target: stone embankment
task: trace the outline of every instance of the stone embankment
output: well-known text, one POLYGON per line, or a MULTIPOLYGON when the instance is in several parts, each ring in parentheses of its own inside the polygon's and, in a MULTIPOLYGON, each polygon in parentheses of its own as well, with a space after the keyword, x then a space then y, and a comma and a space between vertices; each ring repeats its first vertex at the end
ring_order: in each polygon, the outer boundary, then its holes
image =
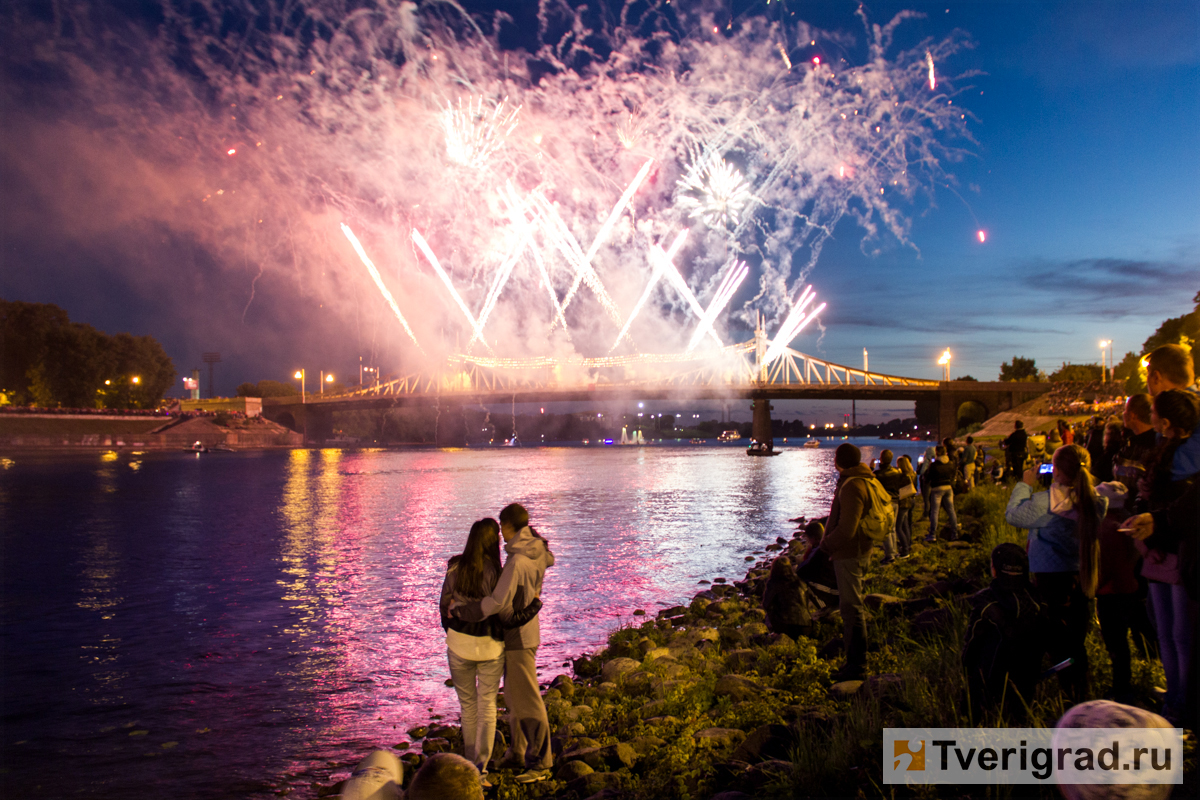
POLYGON ((213 417, 186 417, 132 416, 89 414, 0 414, 0 447, 19 449, 56 450, 131 448, 154 450, 175 450, 188 448, 198 441, 207 447, 228 447, 234 449, 254 449, 303 446, 303 436, 262 417, 221 419, 222 425, 213 417))
MULTIPOLYGON (((808 630, 795 638, 769 630, 761 601, 772 561, 780 556, 799 561, 806 546, 797 538, 780 537, 761 551, 742 581, 716 578, 686 604, 664 609, 612 634, 606 650, 574 660, 574 675, 558 675, 544 687, 555 756, 554 777, 540 784, 517 785, 514 770, 499 769, 489 775, 498 788, 488 795, 503 798, 722 798, 853 795, 880 783, 882 731, 886 719, 920 717, 922 725, 950 723, 957 713, 962 674, 958 666, 959 637, 965 620, 964 598, 984 584, 984 555, 1002 534, 994 522, 1006 496, 1004 487, 985 487, 959 502, 965 541, 918 544, 912 558, 884 566, 874 562, 867 585, 872 613, 868 680, 830 683, 841 654, 841 621, 836 608, 818 609, 808 630)), ((462 748, 459 728, 441 724, 410 730, 410 740, 395 744, 410 773, 431 753, 462 748)), ((506 720, 501 709, 496 754, 502 755, 506 720)), ((321 786, 320 796, 336 795, 340 785, 321 786)), ((927 529, 922 521, 913 539, 927 529)))

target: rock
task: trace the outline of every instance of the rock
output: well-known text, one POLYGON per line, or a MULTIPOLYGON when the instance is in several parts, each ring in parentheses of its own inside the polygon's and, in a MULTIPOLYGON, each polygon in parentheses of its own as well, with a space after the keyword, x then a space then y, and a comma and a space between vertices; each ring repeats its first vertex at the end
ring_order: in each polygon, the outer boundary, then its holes
POLYGON ((562 698, 562 693, 556 689, 551 688, 546 690, 543 694, 543 701, 548 704, 553 701, 558 700, 562 698))
POLYGON ((699 627, 685 630, 671 640, 667 648, 672 654, 676 654, 691 651, 701 642, 705 641, 714 642, 719 641, 720 635, 716 629, 709 627, 699 627))
POLYGON ((731 650, 745 647, 748 642, 748 636, 742 629, 733 627, 727 626, 719 629, 719 641, 726 650, 731 650))
POLYGON ((618 743, 604 746, 601 750, 602 757, 611 770, 615 770, 624 767, 632 767, 638 759, 638 754, 635 749, 626 743, 618 743))
POLYGON ((644 719, 659 716, 667 709, 667 701, 661 699, 652 701, 641 707, 637 713, 644 719))
MULTIPOLYGON (((1078 729, 1099 728, 1168 728, 1172 725, 1161 716, 1142 709, 1104 700, 1094 700, 1071 707, 1056 724, 1051 748, 1070 747, 1077 749, 1082 745, 1097 751, 1111 742, 1107 739, 1100 740, 1097 736, 1078 729)), ((1057 787, 1067 800, 1164 800, 1171 795, 1172 784, 1061 784, 1057 787)))
POLYGON ((393 749, 401 751, 404 751, 409 749, 412 744, 406 741, 405 742, 401 742, 394 745, 393 749))
POLYGON ((649 755, 666 744, 666 741, 656 736, 650 735, 635 738, 629 742, 629 746, 635 751, 639 757, 644 757, 649 755))
POLYGON ((618 678, 636 669, 640 666, 639 662, 629 658, 619 657, 606 662, 603 666, 601 672, 604 682, 613 682, 618 678))
POLYGON ((727 582, 727 579, 723 577, 718 577, 713 579, 713 583, 718 584, 723 584, 727 582))
POLYGON ((457 737, 461 737, 461 730, 458 726, 444 725, 432 725, 429 730, 428 736, 434 738, 441 738, 452 739, 457 737))
POLYGON ((643 663, 648 663, 658 659, 672 656, 668 647, 656 647, 647 651, 644 655, 643 663))
POLYGON ((769 552, 773 552, 778 551, 782 549, 782 545, 777 543, 773 544, 770 544, 766 546, 765 550, 769 552))
POLYGON ((971 542, 960 540, 957 540, 944 543, 947 549, 969 549, 975 546, 971 542))
POLYGON ((679 722, 678 718, 670 715, 661 716, 644 719, 645 724, 651 727, 658 728, 668 728, 677 726, 679 722))
POLYGON ((422 750, 424 754, 429 755, 436 753, 451 751, 450 744, 448 740, 444 738, 427 738, 422 745, 422 750))
POLYGON ((737 649, 727 654, 725 661, 726 666, 728 670, 735 673, 749 670, 755 666, 757 662, 757 652, 751 649, 737 649))
POLYGON ((786 719, 791 719, 796 728, 813 728, 825 731, 830 730, 836 719, 834 715, 829 709, 819 706, 802 706, 796 705, 785 707, 783 715, 786 719))
POLYGON ((756 607, 748 610, 747 615, 760 621, 765 620, 767 611, 760 607, 756 607))
POLYGON ((561 764, 555 774, 555 780, 566 782, 574 780, 593 773, 594 771, 591 767, 584 762, 579 760, 573 760, 561 764))
POLYGON ((752 562, 756 560, 755 556, 745 556, 744 561, 748 562, 752 562))
POLYGON ((572 678, 564 674, 560 674, 551 681, 550 687, 558 691, 565 697, 569 699, 575 694, 576 686, 572 678))
POLYGON ((904 602, 901 598, 890 595, 879 593, 873 593, 865 596, 864 601, 867 607, 873 609, 878 609, 885 605, 904 602))
POLYGON ((632 612, 634 616, 643 616, 647 613, 642 609, 636 609, 632 612))
POLYGON ((851 696, 857 693, 865 683, 861 680, 850 680, 836 683, 831 686, 829 690, 829 694, 834 697, 842 698, 851 696))
POLYGON ((570 724, 568 729, 571 735, 578 737, 583 735, 586 731, 585 727, 582 723, 574 722, 570 724))
POLYGON ((786 725, 768 724, 759 727, 749 733, 746 738, 736 749, 731 758, 735 760, 753 764, 761 761, 772 760, 790 760, 792 750, 796 745, 796 735, 794 730, 786 725))
POLYGON ((593 710, 590 706, 583 704, 570 708, 566 713, 567 718, 572 721, 576 721, 584 717, 590 716, 593 712, 593 710))
POLYGON ((727 749, 737 747, 745 738, 746 734, 742 731, 735 729, 714 727, 701 730, 694 734, 697 744, 715 749, 727 749))
POLYGON ((575 779, 567 784, 567 788, 579 797, 589 798, 608 789, 619 789, 621 785, 621 776, 615 773, 607 772, 594 772, 575 779))
POLYGON ((581 678, 593 677, 600 673, 601 665, 598 660, 586 655, 572 660, 572 665, 575 675, 581 678))
POLYGON ((657 646, 653 640, 647 637, 642 637, 638 642, 637 646, 638 650, 643 656, 648 652, 657 646))
POLYGON ((788 544, 789 540, 781 536, 776 538, 776 544, 784 545, 788 544))
POLYGON ((618 692, 619 688, 617 684, 609 681, 601 682, 597 687, 597 690, 603 695, 607 696, 612 695, 618 692))
POLYGON ((767 626, 762 622, 757 621, 755 622, 749 622, 742 626, 742 629, 744 633, 750 636, 757 636, 765 634, 769 632, 767 626))
POLYGON ((721 677, 717 682, 714 688, 714 694, 719 697, 724 696, 730 697, 734 702, 742 701, 760 696, 764 690, 756 682, 738 675, 729 674, 721 677))
POLYGON ((401 762, 411 769, 408 771, 414 771, 420 767, 424 762, 425 758, 422 754, 414 753, 405 753, 400 758, 401 762))
POLYGON ((428 732, 428 726, 419 726, 407 731, 408 735, 413 738, 416 739, 424 738, 428 732))
POLYGON ((672 606, 674 607, 667 608, 660 611, 657 616, 660 618, 671 618, 679 616, 686 613, 687 609, 682 606, 672 606))

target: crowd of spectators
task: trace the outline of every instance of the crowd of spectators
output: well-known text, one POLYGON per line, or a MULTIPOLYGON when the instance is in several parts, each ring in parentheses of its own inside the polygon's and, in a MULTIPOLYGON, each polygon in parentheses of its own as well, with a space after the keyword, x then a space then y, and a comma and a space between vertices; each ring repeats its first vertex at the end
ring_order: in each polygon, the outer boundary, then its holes
POLYGON ((93 408, 67 408, 59 407, 47 408, 32 406, 0 405, 0 413, 18 415, 86 415, 109 416, 148 417, 171 417, 179 412, 171 412, 164 408, 152 409, 115 409, 93 408))
POLYGON ((1047 412, 1051 415, 1077 416, 1092 414, 1106 415, 1119 414, 1126 394, 1124 381, 1097 381, 1058 381, 1045 396, 1048 405, 1047 412))

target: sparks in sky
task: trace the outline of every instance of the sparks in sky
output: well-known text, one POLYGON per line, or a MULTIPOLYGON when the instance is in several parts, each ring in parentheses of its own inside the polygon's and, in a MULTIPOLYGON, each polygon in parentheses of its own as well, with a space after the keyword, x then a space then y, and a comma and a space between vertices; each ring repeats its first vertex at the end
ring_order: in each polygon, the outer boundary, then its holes
POLYGON ((981 229, 977 231, 977 238, 980 243, 984 243, 986 240, 986 232, 981 229))
POLYGON ((483 167, 491 156, 503 143, 505 138, 516 126, 520 107, 506 109, 507 97, 502 100, 488 112, 482 97, 477 97, 464 103, 460 98, 457 107, 450 106, 443 110, 440 120, 445 136, 446 155, 450 160, 465 166, 477 168, 483 167))
POLYGON ((731 224, 735 227, 741 223, 743 213, 753 198, 749 184, 737 167, 722 159, 705 164, 703 159, 694 164, 677 184, 679 192, 678 206, 691 218, 699 218, 712 227, 731 224))
POLYGON ((929 86, 931 91, 936 89, 936 80, 934 62, 931 52, 927 50, 925 54, 928 73, 928 78, 929 86))

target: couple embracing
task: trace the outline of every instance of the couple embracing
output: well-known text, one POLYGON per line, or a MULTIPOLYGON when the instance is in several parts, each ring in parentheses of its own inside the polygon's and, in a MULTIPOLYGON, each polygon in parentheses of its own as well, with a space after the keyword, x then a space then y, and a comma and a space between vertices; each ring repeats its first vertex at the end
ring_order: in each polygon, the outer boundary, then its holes
POLYGON ((500 512, 499 522, 488 517, 473 524, 463 553, 450 559, 440 598, 441 621, 446 633, 450 671, 461 706, 465 756, 479 768, 485 786, 491 785, 486 776, 495 737, 497 695, 503 674, 512 743, 502 763, 524 769, 516 781, 529 784, 549 777, 552 760, 549 725, 536 674, 536 650, 540 643, 539 610, 544 571, 556 562, 545 539, 529 526, 529 514, 523 506, 511 503, 500 512), (501 568, 499 540, 503 536, 507 558, 501 568))

